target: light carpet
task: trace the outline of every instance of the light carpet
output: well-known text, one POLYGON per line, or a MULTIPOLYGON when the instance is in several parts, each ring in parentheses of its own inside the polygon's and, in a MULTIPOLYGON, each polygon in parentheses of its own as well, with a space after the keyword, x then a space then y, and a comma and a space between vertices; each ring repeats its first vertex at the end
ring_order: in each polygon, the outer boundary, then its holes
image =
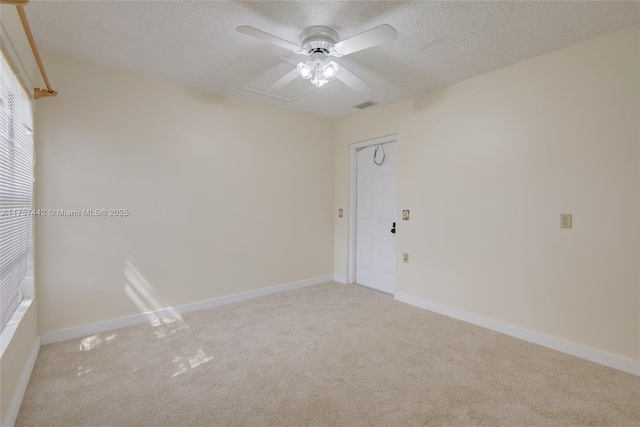
POLYGON ((329 283, 179 316, 81 339, 42 346, 17 421, 17 426, 414 426, 510 426, 559 425, 640 426, 640 378, 488 330, 394 301, 391 297, 355 286, 329 283))

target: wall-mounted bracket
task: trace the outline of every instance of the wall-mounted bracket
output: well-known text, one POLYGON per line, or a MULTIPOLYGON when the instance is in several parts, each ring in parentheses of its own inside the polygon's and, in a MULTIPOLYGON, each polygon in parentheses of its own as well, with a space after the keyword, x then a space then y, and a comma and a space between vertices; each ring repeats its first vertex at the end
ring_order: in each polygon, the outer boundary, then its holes
POLYGON ((56 96, 58 92, 56 91, 49 91, 45 89, 35 88, 34 89, 34 99, 36 100, 43 97, 51 97, 56 96))

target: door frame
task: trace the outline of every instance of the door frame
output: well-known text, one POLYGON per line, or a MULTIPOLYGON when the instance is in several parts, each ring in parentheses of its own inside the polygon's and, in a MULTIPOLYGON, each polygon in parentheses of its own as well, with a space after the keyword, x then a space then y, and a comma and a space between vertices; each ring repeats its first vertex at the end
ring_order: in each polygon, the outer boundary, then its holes
MULTIPOLYGON (((348 238, 348 270, 347 283, 352 284, 356 282, 356 261, 357 211, 356 197, 357 199, 357 154, 360 149, 372 146, 395 142, 397 144, 398 141, 397 134, 389 135, 349 144, 349 209, 348 238)), ((397 173, 398 169, 396 160, 396 203, 397 201, 397 173)))

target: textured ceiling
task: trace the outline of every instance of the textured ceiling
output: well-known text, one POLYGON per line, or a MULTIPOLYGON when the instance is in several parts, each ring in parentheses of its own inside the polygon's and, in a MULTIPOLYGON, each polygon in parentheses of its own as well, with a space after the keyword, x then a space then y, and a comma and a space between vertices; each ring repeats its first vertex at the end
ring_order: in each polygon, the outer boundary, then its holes
POLYGON ((323 2, 118 1, 32 1, 25 8, 40 49, 213 91, 334 119, 357 113, 351 106, 370 99, 384 105, 401 100, 640 22, 640 3, 600 1, 592 2, 474 2, 461 1, 381 2, 377 1, 323 2), (314 25, 331 26, 344 39, 385 23, 395 28, 399 34, 396 40, 337 60, 376 89, 364 99, 337 80, 291 103, 247 92, 240 88, 275 64, 280 56, 291 57, 291 52, 234 31, 238 25, 249 25, 298 44, 301 30, 314 25))

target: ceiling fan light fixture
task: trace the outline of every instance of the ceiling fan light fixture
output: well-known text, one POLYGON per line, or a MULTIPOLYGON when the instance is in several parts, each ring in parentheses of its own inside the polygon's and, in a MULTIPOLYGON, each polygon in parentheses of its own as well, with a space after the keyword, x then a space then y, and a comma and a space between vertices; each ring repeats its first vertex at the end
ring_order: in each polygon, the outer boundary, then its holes
POLYGON ((311 83, 312 83, 317 86, 320 87, 328 83, 328 80, 321 75, 320 73, 316 73, 312 79, 311 78, 311 83))
POLYGON ((322 71, 322 76, 326 79, 330 79, 336 76, 337 72, 338 72, 340 67, 339 66, 336 62, 332 61, 331 61, 325 65, 322 71))
POLYGON ((311 68, 306 65, 305 63, 301 62, 299 63, 298 63, 296 68, 298 72, 298 73, 303 79, 307 80, 313 77, 313 74, 311 68))
POLYGON ((325 79, 316 79, 314 82, 315 85, 319 87, 323 86, 324 85, 329 82, 325 79))
POLYGON ((324 84, 328 83, 328 79, 325 78, 323 72, 323 68, 322 63, 320 60, 316 60, 313 71, 313 78, 311 79, 311 83, 319 87, 323 86, 324 84))

